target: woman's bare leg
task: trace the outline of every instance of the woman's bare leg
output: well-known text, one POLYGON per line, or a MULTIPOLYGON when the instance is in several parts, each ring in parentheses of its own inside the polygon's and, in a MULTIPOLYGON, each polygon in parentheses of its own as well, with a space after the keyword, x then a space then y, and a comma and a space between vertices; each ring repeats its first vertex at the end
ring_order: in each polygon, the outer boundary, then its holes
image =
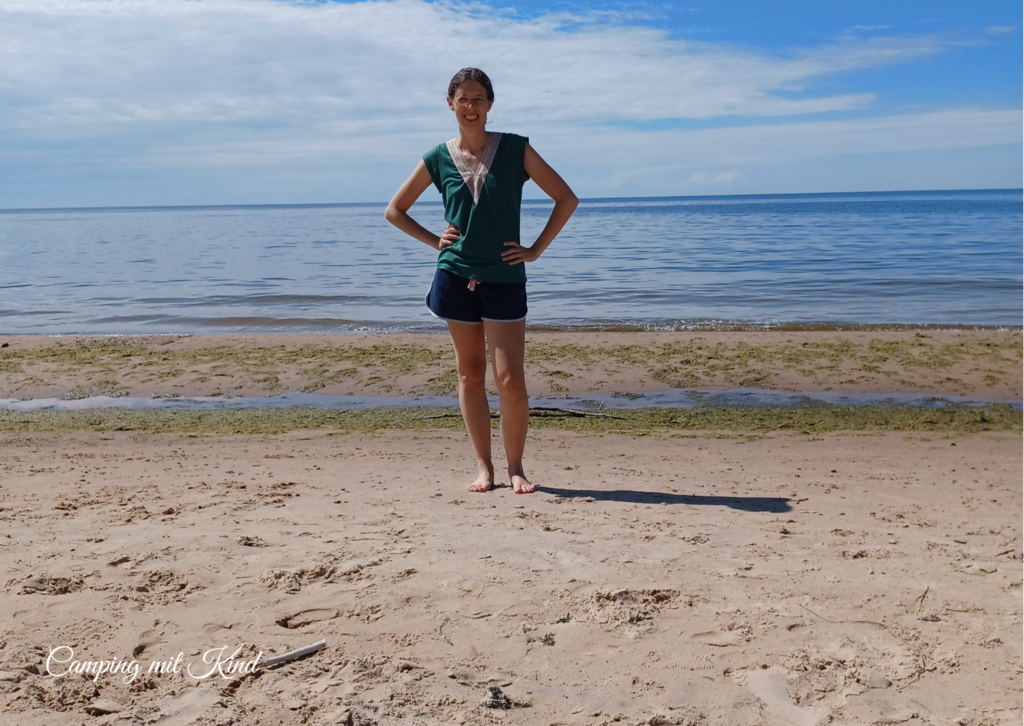
POLYGON ((524 372, 525 321, 501 322, 484 321, 483 325, 490 351, 494 375, 500 398, 501 429, 508 466, 509 478, 515 493, 532 493, 535 486, 527 479, 523 465, 523 458, 529 423, 529 405, 524 372))
POLYGON ((473 492, 485 492, 492 488, 494 481, 494 471, 491 456, 491 422, 485 387, 486 363, 486 349, 483 325, 449 322, 448 326, 454 344, 459 383, 458 388, 460 408, 477 459, 478 476, 467 488, 473 492))

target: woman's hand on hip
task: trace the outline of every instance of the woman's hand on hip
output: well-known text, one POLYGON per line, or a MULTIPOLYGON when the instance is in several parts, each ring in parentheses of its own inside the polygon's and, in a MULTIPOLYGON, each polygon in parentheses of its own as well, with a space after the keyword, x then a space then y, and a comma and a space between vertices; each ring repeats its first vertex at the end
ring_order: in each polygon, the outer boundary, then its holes
POLYGON ((511 265, 527 262, 532 262, 537 260, 541 253, 533 247, 523 247, 519 243, 510 241, 503 244, 509 248, 502 253, 502 260, 511 265))
POLYGON ((456 244, 461 239, 461 231, 456 227, 450 224, 449 225, 439 239, 437 249, 442 250, 446 247, 456 244))

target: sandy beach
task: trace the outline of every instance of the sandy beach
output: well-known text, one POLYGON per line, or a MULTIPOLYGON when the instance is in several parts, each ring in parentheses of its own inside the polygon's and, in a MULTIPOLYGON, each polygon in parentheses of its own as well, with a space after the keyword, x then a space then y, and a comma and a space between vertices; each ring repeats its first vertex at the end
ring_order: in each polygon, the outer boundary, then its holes
MULTIPOLYGON (((183 429, 160 434, 118 426, 47 432, 37 418, 0 421, 0 611, 6 629, 0 643, 0 710, 18 724, 548 724, 1015 725, 1022 719, 1022 458, 1019 413, 1013 423, 962 429, 832 431, 651 428, 629 432, 562 430, 555 423, 532 432, 528 463, 539 493, 517 497, 506 487, 474 496, 463 489, 473 465, 465 434, 454 424, 369 430, 298 428, 269 435, 229 435, 183 429), (327 645, 313 656, 255 672, 205 675, 215 648, 245 664, 322 640, 327 645), (113 661, 117 674, 64 673, 73 662, 113 661)), ((658 391, 679 384, 722 388, 755 383, 772 389, 934 393, 998 400, 1021 397, 1021 331, 905 330, 694 333, 533 333, 528 368, 533 394, 658 391)), ((173 338, 0 338, 0 397, 259 395, 287 390, 412 395, 450 384, 448 341, 442 336, 197 336, 173 338)))

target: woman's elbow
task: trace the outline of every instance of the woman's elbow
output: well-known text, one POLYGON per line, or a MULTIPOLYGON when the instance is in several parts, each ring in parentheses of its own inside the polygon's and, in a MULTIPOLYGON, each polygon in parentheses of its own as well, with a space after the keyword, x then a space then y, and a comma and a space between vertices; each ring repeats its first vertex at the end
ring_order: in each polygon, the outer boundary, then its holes
POLYGON ((384 215, 386 220, 391 224, 395 224, 398 217, 400 216, 401 212, 397 209, 393 203, 389 203, 385 211, 384 215))

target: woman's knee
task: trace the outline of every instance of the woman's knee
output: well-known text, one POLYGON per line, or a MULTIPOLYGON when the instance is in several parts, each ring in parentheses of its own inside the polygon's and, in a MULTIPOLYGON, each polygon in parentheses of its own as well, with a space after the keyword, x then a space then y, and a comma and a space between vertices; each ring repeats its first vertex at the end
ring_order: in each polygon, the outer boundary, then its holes
POLYGON ((485 383, 486 369, 486 364, 476 365, 468 365, 464 364, 459 366, 458 371, 458 377, 460 386, 466 388, 482 387, 485 383))
POLYGON ((521 371, 503 370, 496 371, 496 383, 500 393, 503 397, 520 398, 527 398, 527 392, 524 375, 521 371))

